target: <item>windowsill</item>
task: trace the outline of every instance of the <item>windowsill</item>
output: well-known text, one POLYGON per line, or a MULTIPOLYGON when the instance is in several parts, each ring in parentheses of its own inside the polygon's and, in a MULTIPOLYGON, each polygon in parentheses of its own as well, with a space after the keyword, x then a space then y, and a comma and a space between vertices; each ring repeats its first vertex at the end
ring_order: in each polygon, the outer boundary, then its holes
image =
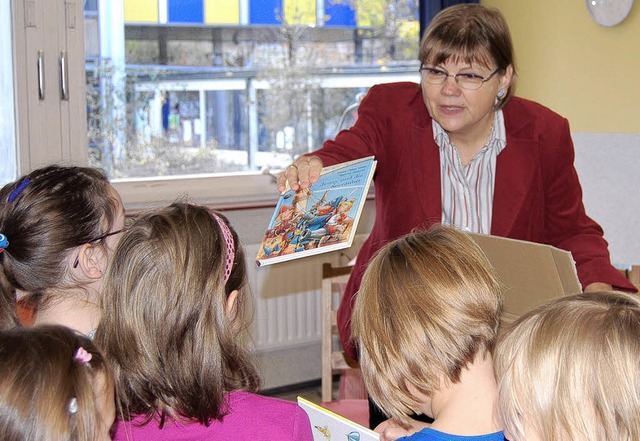
MULTIPOLYGON (((193 202, 210 206, 223 211, 243 210, 275 207, 278 199, 278 194, 274 176, 264 173, 256 172, 240 172, 227 174, 211 175, 183 176, 113 180, 111 182, 121 196, 128 213, 134 214, 138 210, 165 205, 181 199, 186 199, 193 202)), ((368 201, 374 199, 374 188, 372 184, 367 197, 368 201)), ((278 172, 273 170, 274 175, 278 172)))
POLYGON ((231 174, 187 176, 178 176, 113 180, 112 184, 120 194, 124 204, 128 211, 132 211, 170 203, 176 200, 184 199, 226 210, 271 207, 275 207, 278 195, 277 188, 272 176, 258 172, 240 172, 231 174))

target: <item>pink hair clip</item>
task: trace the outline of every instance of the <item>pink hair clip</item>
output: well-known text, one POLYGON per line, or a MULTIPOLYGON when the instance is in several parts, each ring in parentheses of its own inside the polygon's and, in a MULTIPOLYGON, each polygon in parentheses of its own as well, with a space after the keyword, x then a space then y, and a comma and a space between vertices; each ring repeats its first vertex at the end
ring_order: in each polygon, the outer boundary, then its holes
POLYGON ((87 364, 92 358, 92 354, 86 351, 83 347, 79 347, 76 353, 73 358, 82 364, 87 364))

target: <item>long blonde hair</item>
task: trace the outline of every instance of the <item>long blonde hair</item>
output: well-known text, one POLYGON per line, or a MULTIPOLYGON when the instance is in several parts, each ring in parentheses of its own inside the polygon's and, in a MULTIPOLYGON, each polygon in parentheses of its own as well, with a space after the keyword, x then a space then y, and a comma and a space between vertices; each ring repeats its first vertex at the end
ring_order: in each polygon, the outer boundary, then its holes
POLYGON ((229 223, 221 213, 215 214, 218 220, 204 207, 183 203, 174 203, 168 207, 143 215, 125 232, 114 253, 103 297, 103 318, 94 337, 113 367, 120 410, 125 421, 141 414, 148 421, 156 417, 162 427, 166 417, 208 424, 226 415, 225 393, 240 389, 255 391, 259 384, 259 378, 239 331, 245 295, 246 271, 244 256, 236 232, 228 225, 232 239, 226 240, 220 222, 229 223), (232 321, 226 311, 228 295, 238 289, 237 314, 232 321), (225 267, 230 269, 229 279, 225 282, 225 267))
POLYGON ((494 356, 495 366, 499 384, 499 410, 505 429, 513 441, 521 441, 536 435, 538 439, 547 441, 566 440, 629 441, 640 439, 640 300, 639 296, 618 292, 587 293, 561 298, 546 304, 520 318, 500 337, 494 356))
POLYGON ((430 397, 441 385, 441 381, 458 382, 463 369, 474 361, 476 355, 492 351, 498 328, 501 309, 502 288, 492 267, 482 251, 468 235, 449 227, 434 227, 429 231, 410 234, 384 246, 371 261, 364 275, 353 313, 353 334, 360 352, 360 362, 367 390, 374 401, 390 416, 402 422, 408 421, 408 415, 416 411, 418 404, 410 388, 430 397))

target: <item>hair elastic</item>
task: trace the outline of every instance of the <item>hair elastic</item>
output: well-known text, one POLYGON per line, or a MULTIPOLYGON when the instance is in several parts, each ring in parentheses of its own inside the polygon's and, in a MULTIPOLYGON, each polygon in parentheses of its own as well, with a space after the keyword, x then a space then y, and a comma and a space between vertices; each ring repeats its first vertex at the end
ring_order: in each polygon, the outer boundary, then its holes
POLYGON ((79 347, 76 352, 73 358, 76 361, 84 365, 88 363, 92 358, 92 354, 87 351, 82 347, 79 347))
POLYGON ((76 414, 78 410, 78 408, 77 399, 74 397, 70 399, 68 406, 68 412, 72 415, 76 414))
POLYGON ((224 278, 225 283, 227 282, 230 276, 235 257, 234 245, 234 241, 233 236, 229 228, 225 222, 219 216, 212 212, 212 216, 217 222, 223 234, 226 246, 226 258, 224 278))
POLYGON ((25 178, 10 194, 8 198, 8 202, 13 202, 20 194, 31 182, 30 178, 25 178))
POLYGON ((9 242, 6 236, 5 235, 0 233, 0 253, 1 253, 8 247, 9 243, 9 242))

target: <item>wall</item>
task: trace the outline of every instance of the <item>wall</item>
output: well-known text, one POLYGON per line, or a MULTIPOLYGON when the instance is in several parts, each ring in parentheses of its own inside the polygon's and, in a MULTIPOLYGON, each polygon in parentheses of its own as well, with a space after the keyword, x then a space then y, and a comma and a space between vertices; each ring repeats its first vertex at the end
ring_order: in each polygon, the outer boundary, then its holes
POLYGON ((498 8, 505 16, 509 24, 513 37, 519 74, 517 89, 518 95, 541 102, 569 118, 575 132, 639 133, 638 116, 640 112, 640 88, 637 77, 640 66, 640 6, 637 1, 626 20, 614 27, 606 27, 596 24, 591 18, 584 1, 532 0, 482 0, 482 4, 498 8))
POLYGON ((505 15, 512 33, 519 72, 517 95, 542 103, 568 118, 571 124, 576 151, 576 165, 583 187, 585 205, 589 214, 603 226, 610 248, 613 263, 640 263, 640 199, 636 195, 640 185, 638 166, 640 162, 640 85, 637 79, 640 66, 640 5, 637 1, 626 20, 614 27, 606 27, 596 24, 591 18, 584 1, 532 0, 481 0, 482 5, 496 7, 505 15))
POLYGON ((344 265, 355 255, 373 225, 375 215, 374 200, 368 200, 365 205, 353 246, 346 250, 324 254, 257 268, 253 262, 264 231, 273 213, 273 208, 230 211, 225 212, 243 242, 248 266, 248 275, 254 310, 251 332, 258 365, 263 381, 263 388, 268 389, 319 379, 321 375, 320 316, 319 304, 321 284, 322 262, 330 262, 335 265, 344 265), (304 331, 313 328, 307 335, 288 339, 298 328, 304 331), (308 301, 314 297, 318 300, 315 311, 309 309, 313 305, 308 301), (266 326, 269 330, 263 335, 266 326), (295 313, 302 308, 301 314, 295 313))

